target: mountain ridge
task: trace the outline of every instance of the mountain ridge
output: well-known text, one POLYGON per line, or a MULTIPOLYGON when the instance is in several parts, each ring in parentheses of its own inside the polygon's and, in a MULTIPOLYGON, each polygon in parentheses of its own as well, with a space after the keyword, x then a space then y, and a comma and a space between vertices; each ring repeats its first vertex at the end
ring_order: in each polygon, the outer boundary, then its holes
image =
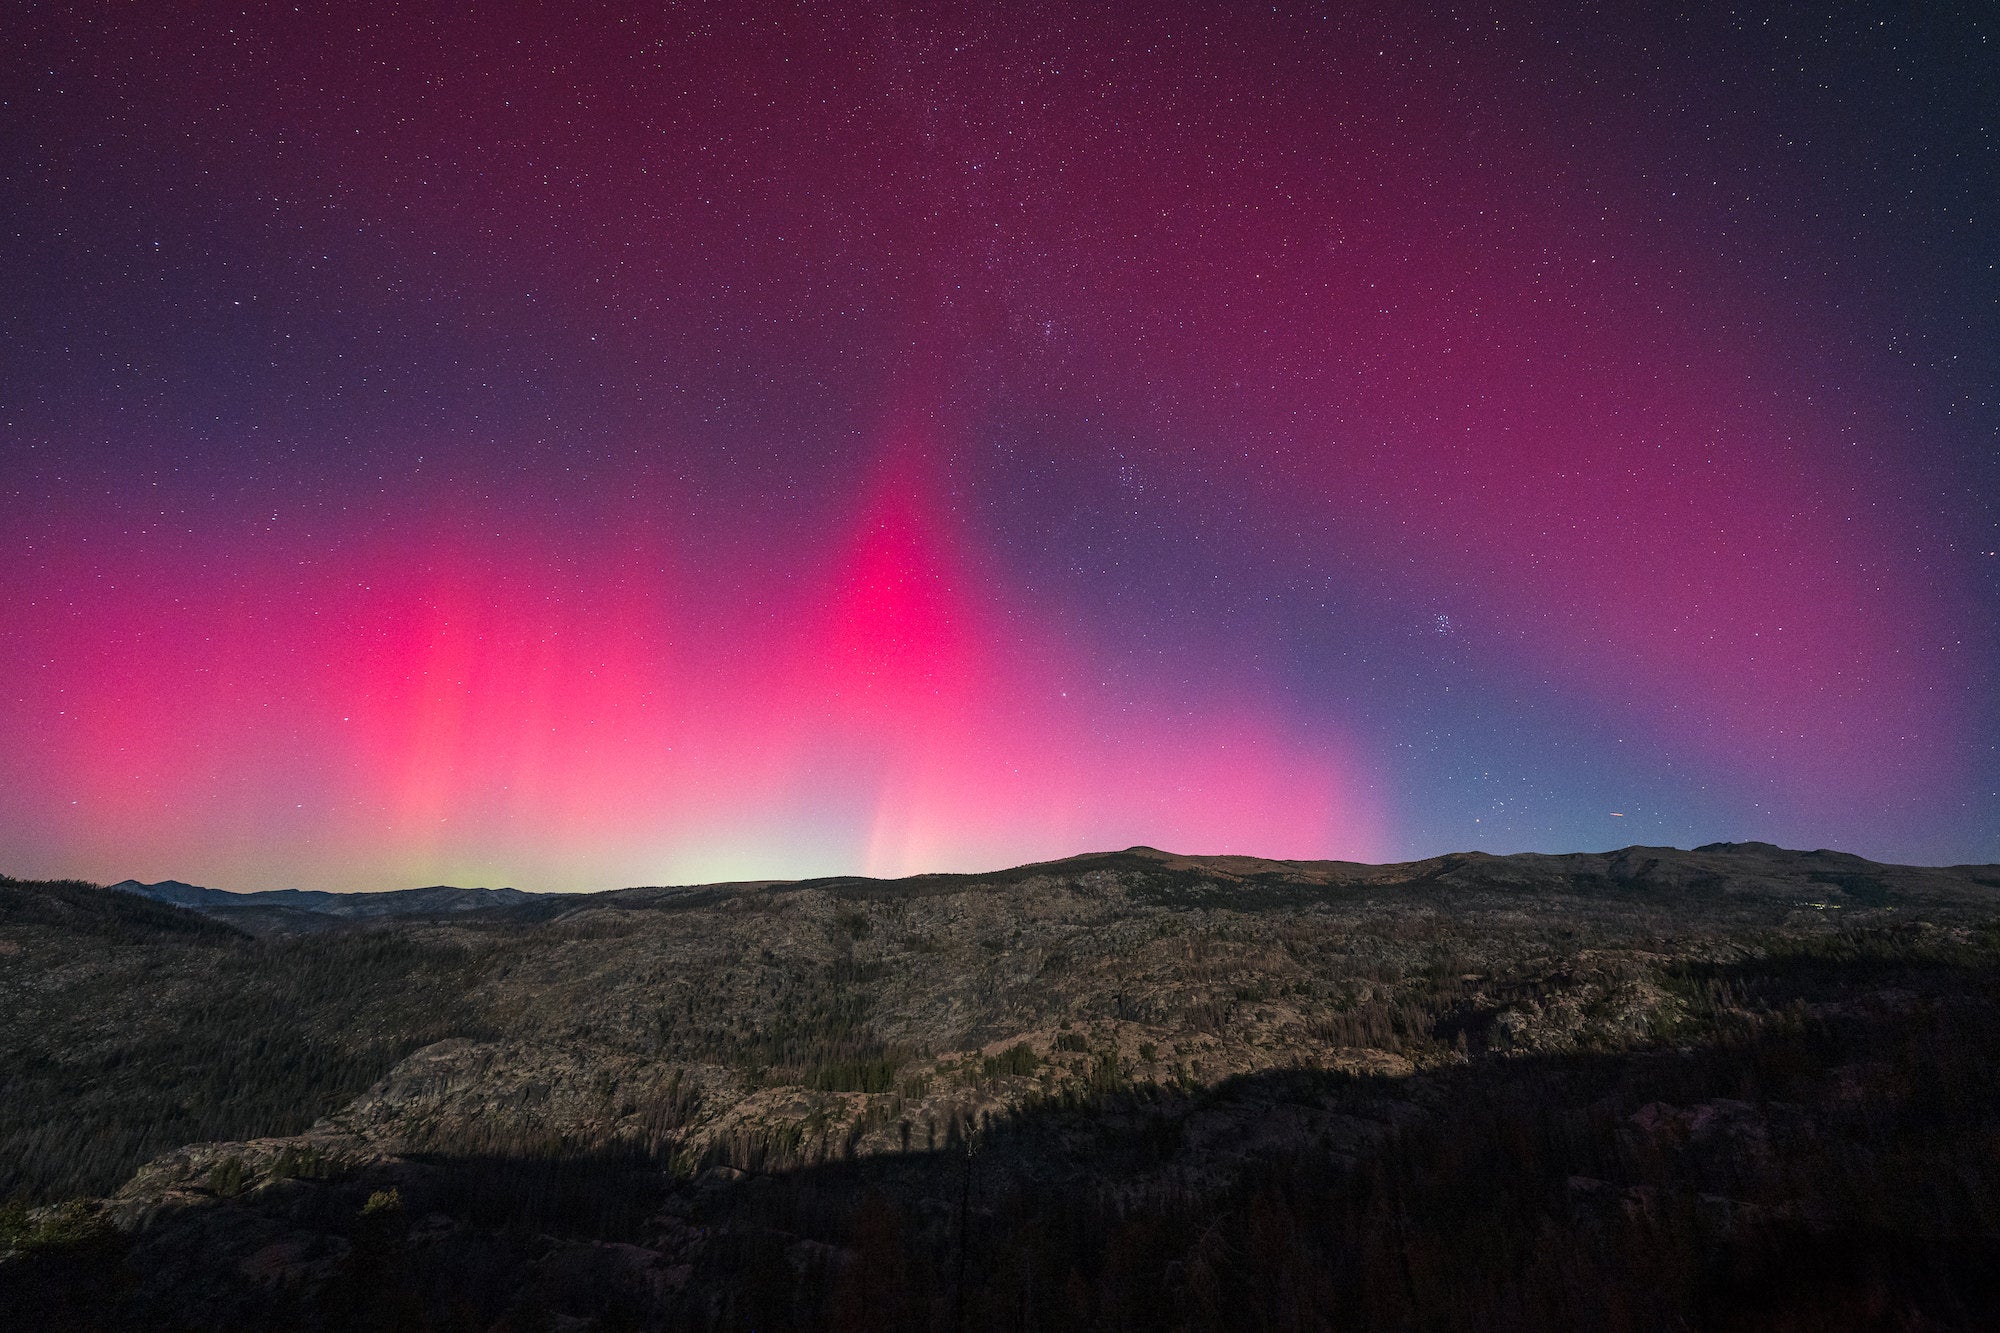
POLYGON ((130 878, 106 888, 206 913, 238 914, 254 909, 281 909, 349 920, 544 907, 559 913, 600 904, 674 900, 690 896, 838 885, 923 886, 1012 881, 1042 873, 1066 873, 1133 860, 1238 882, 1277 878, 1329 887, 1433 882, 1446 885, 1471 873, 1490 880, 1495 869, 1551 869, 1620 882, 1686 888, 1712 877, 1724 877, 1740 887, 1833 889, 1838 900, 1852 891, 1825 877, 1825 865, 1875 877, 1903 892, 1921 894, 1963 880, 2000 888, 2000 864, 1925 866, 1883 862, 1829 849, 1797 850, 1759 841, 1708 843, 1691 849, 1639 844, 1598 852, 1514 852, 1455 851, 1409 861, 1375 863, 1339 860, 1288 860, 1236 854, 1182 854, 1142 844, 984 871, 925 872, 893 878, 845 875, 634 886, 592 891, 540 891, 443 885, 346 893, 296 889, 237 891, 207 888, 171 879, 149 884, 130 878))
POLYGON ((477 911, 519 906, 545 896, 511 888, 462 888, 444 885, 343 894, 326 891, 288 889, 241 892, 208 888, 170 879, 150 884, 128 879, 105 887, 111 890, 209 914, 227 914, 275 909, 348 919, 477 911))

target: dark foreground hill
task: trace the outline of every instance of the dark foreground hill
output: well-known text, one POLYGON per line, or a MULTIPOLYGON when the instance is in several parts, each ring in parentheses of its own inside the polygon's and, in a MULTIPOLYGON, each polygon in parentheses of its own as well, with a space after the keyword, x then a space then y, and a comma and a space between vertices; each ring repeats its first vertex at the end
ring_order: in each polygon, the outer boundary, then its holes
POLYGON ((983 875, 635 890, 351 914, 195 900, 190 909, 88 885, 0 882, 0 1198, 0 1325, 77 1328, 1982 1328, 2000 1324, 2000 867, 1915 868, 1738 844, 1565 856, 1450 856, 1396 867, 1179 857, 1143 848, 983 875))

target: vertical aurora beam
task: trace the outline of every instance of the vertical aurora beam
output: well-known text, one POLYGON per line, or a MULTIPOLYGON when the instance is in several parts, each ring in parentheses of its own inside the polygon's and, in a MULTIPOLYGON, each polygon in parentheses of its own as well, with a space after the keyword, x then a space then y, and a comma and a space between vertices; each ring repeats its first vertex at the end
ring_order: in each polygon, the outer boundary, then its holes
POLYGON ((17 708, 8 737, 53 784, 8 793, 76 854, 243 888, 280 880, 358 889, 435 878, 503 878, 543 889, 682 879, 721 867, 738 876, 981 868, 1136 842, 1306 857, 1378 853, 1383 831, 1347 759, 1291 741, 1280 717, 1249 695, 1192 715, 1162 689, 1151 702, 1104 697, 1088 637, 999 586, 932 485, 915 469, 880 470, 827 531, 745 534, 798 551, 798 561, 716 598, 678 571, 730 565, 729 551, 679 549, 671 533, 617 529, 589 539, 513 527, 503 537, 458 524, 345 533, 338 558, 309 559, 278 544, 256 559, 201 546, 235 573, 221 583, 157 550, 131 549, 40 574, 29 606, 67 606, 135 558, 151 573, 113 601, 95 593, 89 636, 56 622, 32 648, 92 716, 75 730, 30 732, 17 708))

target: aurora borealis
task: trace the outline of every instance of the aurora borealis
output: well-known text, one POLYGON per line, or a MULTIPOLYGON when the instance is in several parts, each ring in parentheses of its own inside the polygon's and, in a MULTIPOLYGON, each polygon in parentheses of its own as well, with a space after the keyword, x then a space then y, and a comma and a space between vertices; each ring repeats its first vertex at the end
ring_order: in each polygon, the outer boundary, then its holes
POLYGON ((1996 17, 1975 7, 1722 10, 1631 18, 1597 8, 1344 6, 758 6, 335 6, 248 12, 29 6, 6 65, 0 576, 0 870, 260 888, 389 888, 441 881, 569 890, 727 878, 982 868, 1143 842, 1185 851, 1369 859, 1749 839, 1930 862, 2000 860, 2000 373, 1996 17))

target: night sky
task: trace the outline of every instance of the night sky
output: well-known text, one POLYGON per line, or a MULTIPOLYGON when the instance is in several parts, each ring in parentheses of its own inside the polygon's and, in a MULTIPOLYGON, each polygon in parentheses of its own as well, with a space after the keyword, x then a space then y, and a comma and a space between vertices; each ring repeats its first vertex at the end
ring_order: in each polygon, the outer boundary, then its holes
POLYGON ((2000 858, 2000 12, 1980 4, 1747 8, 1626 6, 866 5, 440 6, 14 5, 0 63, 0 500, 0 872, 348 890, 446 882, 576 890, 731 878, 985 868, 1142 842, 1188 852, 1369 859, 1756 839, 1923 863, 2000 858))

